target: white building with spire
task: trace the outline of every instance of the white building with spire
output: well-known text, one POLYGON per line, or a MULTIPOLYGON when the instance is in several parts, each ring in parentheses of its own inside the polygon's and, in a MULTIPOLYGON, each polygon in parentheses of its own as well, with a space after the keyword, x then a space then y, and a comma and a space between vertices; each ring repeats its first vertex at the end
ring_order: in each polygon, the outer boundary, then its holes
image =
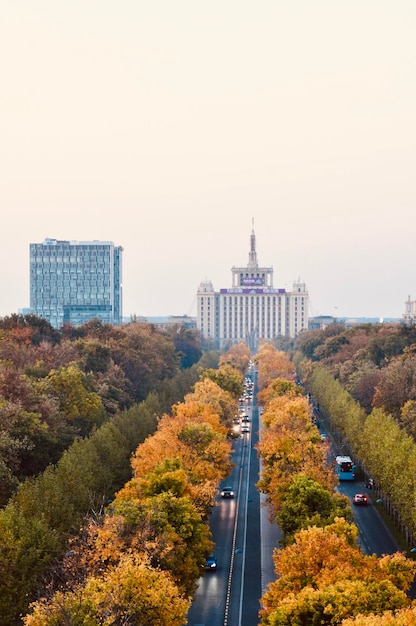
POLYGON ((232 268, 232 286, 215 291, 211 281, 207 280, 200 284, 197 294, 197 325, 204 338, 212 340, 217 347, 221 349, 232 343, 245 341, 255 352, 260 339, 271 340, 277 337, 295 338, 302 330, 308 329, 308 294, 305 283, 298 280, 293 283, 292 291, 288 292, 282 288, 273 288, 273 267, 259 267, 256 249, 256 240, 253 226, 250 241, 249 259, 247 266, 232 268))

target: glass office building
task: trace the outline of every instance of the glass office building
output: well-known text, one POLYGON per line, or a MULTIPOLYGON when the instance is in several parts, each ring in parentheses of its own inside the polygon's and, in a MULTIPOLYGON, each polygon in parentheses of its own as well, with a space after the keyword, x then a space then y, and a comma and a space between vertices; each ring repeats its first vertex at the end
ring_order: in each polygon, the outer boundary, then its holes
POLYGON ((114 246, 114 242, 90 241, 70 241, 51 239, 45 239, 43 243, 30 243, 30 307, 34 314, 49 321, 53 327, 60 328, 64 324, 79 325, 98 317, 102 322, 117 325, 122 323, 122 246, 114 246))

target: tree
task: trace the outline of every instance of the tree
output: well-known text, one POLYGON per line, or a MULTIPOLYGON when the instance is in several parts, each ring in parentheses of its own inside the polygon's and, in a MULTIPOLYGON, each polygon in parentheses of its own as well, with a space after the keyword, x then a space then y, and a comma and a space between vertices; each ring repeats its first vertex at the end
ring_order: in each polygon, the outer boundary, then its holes
POLYGON ((208 405, 219 415, 222 422, 230 427, 233 418, 237 411, 237 400, 232 393, 223 389, 215 382, 207 377, 195 384, 193 393, 185 395, 185 403, 198 402, 208 405))
POLYGON ((121 338, 110 338, 108 344, 111 350, 111 355, 115 364, 120 366, 126 376, 132 384, 135 394, 135 401, 144 400, 150 391, 156 389, 164 379, 173 377, 178 372, 179 355, 175 352, 175 348, 171 339, 168 335, 151 324, 131 324, 123 328, 121 338))
POLYGON ((294 366, 290 361, 287 354, 277 350, 269 343, 262 343, 254 360, 258 368, 258 380, 259 388, 261 389, 269 384, 272 379, 280 378, 293 379, 294 375, 294 366))
POLYGON ((221 366, 228 365, 232 368, 238 370, 242 375, 246 372, 249 364, 250 358, 250 350, 246 343, 240 342, 231 346, 225 353, 221 355, 219 365, 221 366))
POLYGON ((269 385, 265 386, 258 394, 258 399, 261 404, 265 405, 274 397, 284 396, 287 398, 292 397, 302 396, 303 389, 301 388, 293 382, 283 378, 276 378, 271 381, 269 385))
POLYGON ((25 626, 55 626, 59 624, 70 624, 74 626, 93 626, 117 624, 145 624, 151 626, 181 626, 185 623, 189 602, 180 593, 168 573, 152 568, 146 559, 125 555, 116 566, 101 576, 92 576, 86 580, 86 585, 68 593, 57 592, 51 600, 40 601, 32 605, 32 613, 23 618, 25 626))
POLYGON ((168 328, 167 333, 171 338, 176 351, 180 357, 180 366, 182 370, 190 367, 194 364, 198 362, 202 355, 202 353, 199 330, 188 328, 183 324, 174 324, 168 328))
POLYGON ((33 314, 19 315, 21 314, 13 314, 0 319, 0 329, 9 330, 20 330, 25 329, 29 330, 30 341, 34 345, 38 345, 45 340, 53 344, 59 343, 60 339, 59 331, 53 328, 48 321, 33 314))
POLYGON ((239 397, 243 391, 243 376, 238 370, 228 365, 224 365, 217 369, 207 369, 202 372, 201 377, 202 380, 208 378, 217 384, 222 390, 229 392, 232 396, 239 397))
POLYGON ((87 377, 76 364, 72 364, 67 367, 56 370, 52 370, 48 375, 44 382, 45 388, 52 393, 58 399, 60 411, 65 415, 66 419, 74 425, 82 436, 89 433, 94 426, 100 425, 104 421, 105 415, 104 409, 97 393, 92 390, 90 381, 87 377))
POLYGON ((404 428, 409 435, 416 441, 416 400, 408 400, 403 406, 401 410, 401 418, 400 420, 404 428))
POLYGON ((111 353, 109 347, 96 340, 90 339, 79 339, 75 341, 74 346, 82 360, 83 368, 85 372, 103 373, 107 371, 111 362, 111 353))
POLYGON ((286 626, 310 624, 331 625, 339 625, 346 618, 356 614, 371 613, 382 613, 388 609, 401 609, 407 606, 409 601, 405 594, 388 581, 342 580, 335 584, 327 586, 323 589, 304 588, 297 594, 290 594, 280 602, 279 606, 262 619, 261 624, 269 626, 286 626))
POLYGON ((313 527, 299 532, 295 535, 293 544, 282 550, 276 551, 274 557, 277 579, 269 585, 269 589, 263 596, 262 624, 273 625, 315 623, 339 624, 342 619, 361 612, 369 613, 374 612, 381 613, 388 609, 407 607, 410 601, 406 594, 416 571, 416 563, 402 555, 390 555, 378 560, 375 555, 371 556, 364 555, 356 545, 358 530, 354 525, 346 523, 344 519, 338 518, 330 525, 323 528, 313 527))
POLYGON ((277 522, 285 536, 285 543, 292 541, 295 533, 311 526, 318 526, 322 527, 334 522, 335 518, 343 516, 348 516, 352 518, 349 502, 345 496, 332 494, 320 484, 304 475, 298 473, 283 497, 281 506, 277 513, 277 522))
POLYGON ((341 626, 416 626, 416 607, 411 608, 407 608, 395 611, 390 610, 378 615, 371 614, 369 615, 365 615, 361 614, 355 617, 342 620, 341 626))
POLYGON ((391 361, 383 370, 375 392, 373 403, 375 407, 384 409, 387 413, 391 414, 398 420, 400 420, 400 412, 405 403, 409 400, 416 400, 416 354, 409 354, 408 356, 398 357, 391 361))

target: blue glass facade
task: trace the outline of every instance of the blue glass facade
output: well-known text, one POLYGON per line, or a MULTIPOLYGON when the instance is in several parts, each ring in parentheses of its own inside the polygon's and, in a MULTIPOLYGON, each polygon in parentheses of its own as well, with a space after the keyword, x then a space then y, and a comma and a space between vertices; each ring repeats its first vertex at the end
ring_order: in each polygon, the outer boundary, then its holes
POLYGON ((30 307, 36 315, 48 320, 53 327, 59 328, 65 323, 80 325, 93 318, 98 318, 104 322, 117 325, 122 323, 122 246, 114 246, 113 242, 88 241, 84 242, 46 239, 42 244, 30 243, 30 307))

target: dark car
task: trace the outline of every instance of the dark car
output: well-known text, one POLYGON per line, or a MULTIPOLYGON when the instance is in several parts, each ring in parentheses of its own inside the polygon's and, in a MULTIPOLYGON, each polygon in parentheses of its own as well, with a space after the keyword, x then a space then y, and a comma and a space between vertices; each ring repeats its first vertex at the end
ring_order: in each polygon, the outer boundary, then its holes
POLYGON ((208 571, 216 571, 217 567, 217 562, 216 558, 214 554, 210 554, 206 559, 205 566, 205 570, 208 571))
POLYGON ((234 498, 234 490, 229 486, 225 486, 221 491, 221 498, 234 498))
POLYGON ((358 493, 354 495, 353 499, 353 503, 356 505, 367 505, 368 503, 368 499, 367 495, 360 493, 358 493))

